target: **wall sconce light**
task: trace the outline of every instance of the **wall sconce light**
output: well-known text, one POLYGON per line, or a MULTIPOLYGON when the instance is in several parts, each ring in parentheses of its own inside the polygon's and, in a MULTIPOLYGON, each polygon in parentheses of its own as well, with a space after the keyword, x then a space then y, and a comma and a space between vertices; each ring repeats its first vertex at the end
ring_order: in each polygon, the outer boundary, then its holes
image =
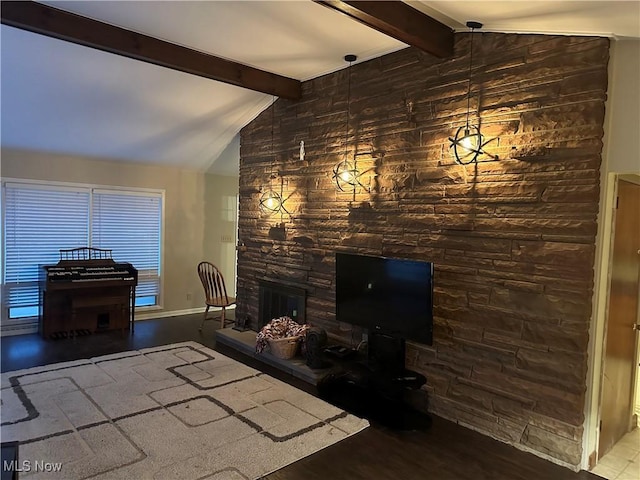
POLYGON ((259 207, 262 213, 266 215, 272 215, 280 212, 283 207, 283 202, 282 195, 273 189, 273 164, 275 159, 274 142, 274 115, 276 99, 274 95, 271 107, 272 111, 271 134, 271 148, 272 160, 270 165, 269 180, 269 185, 261 195, 259 201, 259 207))
POLYGON ((473 33, 475 29, 482 28, 483 24, 473 21, 469 21, 465 24, 471 29, 469 71, 468 80, 467 103, 466 123, 457 130, 455 136, 449 139, 451 143, 450 148, 453 148, 453 153, 456 163, 464 165, 477 161, 478 155, 482 154, 483 138, 478 125, 469 125, 470 103, 470 94, 471 76, 473 53, 473 33))
POLYGON ((355 154, 352 162, 348 158, 348 142, 349 130, 350 108, 351 69, 352 63, 357 59, 357 55, 349 54, 344 57, 345 61, 349 62, 348 79, 347 112, 345 126, 345 151, 343 160, 338 163, 334 168, 332 177, 338 190, 344 192, 351 192, 355 195, 356 189, 364 187, 360 181, 360 177, 362 173, 358 168, 355 154))

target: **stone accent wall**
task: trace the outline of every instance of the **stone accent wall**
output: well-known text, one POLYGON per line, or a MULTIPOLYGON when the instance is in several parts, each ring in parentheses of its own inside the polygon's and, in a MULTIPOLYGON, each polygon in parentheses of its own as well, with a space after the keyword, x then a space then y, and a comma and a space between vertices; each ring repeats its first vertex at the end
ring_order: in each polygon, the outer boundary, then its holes
POLYGON ((580 464, 586 383, 588 333, 591 312, 595 242, 609 42, 601 38, 475 33, 471 92, 472 123, 479 116, 487 144, 477 164, 458 166, 451 157, 448 139, 465 120, 469 54, 469 33, 457 34, 454 58, 439 61, 411 47, 352 67, 348 151, 366 171, 363 181, 371 190, 352 194, 338 192, 331 180, 332 169, 345 153, 348 68, 304 83, 301 101, 279 100, 243 129, 241 136, 238 295, 237 315, 257 319, 259 278, 267 278, 307 289, 307 321, 349 341, 361 333, 335 321, 335 251, 343 251, 431 261, 435 263, 434 346, 408 343, 406 364, 427 376, 427 384, 416 398, 432 412, 575 469, 580 464), (278 190, 282 187, 288 214, 263 218, 258 209, 259 191, 270 183, 278 190), (304 141, 306 157, 299 159, 299 141, 304 141), (272 149, 272 112, 275 118, 272 149))

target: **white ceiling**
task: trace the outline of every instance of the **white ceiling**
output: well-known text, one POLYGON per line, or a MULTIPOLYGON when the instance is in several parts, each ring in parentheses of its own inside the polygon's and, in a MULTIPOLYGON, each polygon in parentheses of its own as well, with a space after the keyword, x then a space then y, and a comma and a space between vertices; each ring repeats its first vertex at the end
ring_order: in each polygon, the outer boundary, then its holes
MULTIPOLYGON (((238 151, 237 132, 272 102, 271 96, 1 25, 1 146, 181 167, 226 175, 237 175, 238 151)), ((405 45, 310 0, 273 1, 67 1, 42 3, 302 81, 344 68, 344 54, 357 53, 359 62, 401 49, 405 45)), ((410 1, 411 5, 457 30, 466 30, 465 21, 474 20, 484 23, 483 31, 593 35, 620 38, 640 38, 640 1, 410 1)))

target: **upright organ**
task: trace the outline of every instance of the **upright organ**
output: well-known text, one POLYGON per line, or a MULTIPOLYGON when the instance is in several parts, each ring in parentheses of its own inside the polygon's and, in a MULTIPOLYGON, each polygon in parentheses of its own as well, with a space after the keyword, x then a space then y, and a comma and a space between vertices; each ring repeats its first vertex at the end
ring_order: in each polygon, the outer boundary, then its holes
POLYGON ((134 329, 135 291, 138 273, 131 263, 116 262, 112 259, 111 250, 82 247, 68 250, 60 250, 60 261, 55 265, 42 266, 41 275, 41 301, 42 311, 40 317, 39 331, 44 338, 58 335, 73 336, 85 331, 94 332, 99 330, 134 329))

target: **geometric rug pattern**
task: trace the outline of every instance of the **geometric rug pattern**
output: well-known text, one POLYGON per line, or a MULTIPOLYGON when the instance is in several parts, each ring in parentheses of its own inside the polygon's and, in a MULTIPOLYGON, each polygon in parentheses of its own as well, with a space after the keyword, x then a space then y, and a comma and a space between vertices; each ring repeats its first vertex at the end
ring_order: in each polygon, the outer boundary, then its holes
POLYGON ((3 442, 18 441, 22 479, 98 479, 102 480, 147 479, 159 480, 176 479, 244 480, 257 479, 360 431, 368 426, 367 422, 298 389, 194 342, 175 344, 4 373, 1 378, 1 432, 3 442))

